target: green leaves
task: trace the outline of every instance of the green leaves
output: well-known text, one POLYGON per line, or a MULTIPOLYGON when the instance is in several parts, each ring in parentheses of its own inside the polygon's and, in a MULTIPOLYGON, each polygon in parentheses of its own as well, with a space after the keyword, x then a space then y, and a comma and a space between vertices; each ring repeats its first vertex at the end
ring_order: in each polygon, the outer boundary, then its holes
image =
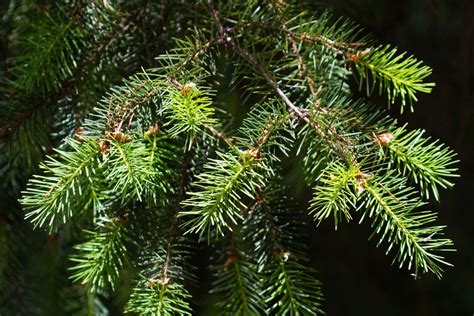
POLYGON ((363 51, 360 51, 352 55, 349 60, 353 62, 356 70, 360 77, 360 85, 365 80, 368 94, 372 92, 377 84, 380 95, 384 90, 387 94, 389 103, 393 104, 395 100, 400 99, 402 103, 401 109, 402 113, 408 99, 411 106, 413 101, 417 101, 416 92, 430 93, 432 88, 436 84, 424 82, 424 79, 431 74, 432 70, 421 62, 412 56, 405 57, 406 53, 396 55, 397 49, 387 45, 374 48, 369 48, 363 51))
POLYGON ((182 202, 182 205, 191 207, 193 209, 181 212, 181 216, 194 216, 194 218, 188 220, 185 225, 190 233, 196 232, 202 235, 214 232, 219 235, 223 235, 225 229, 231 229, 238 221, 243 219, 241 211, 245 206, 244 199, 253 199, 256 195, 258 188, 265 185, 263 172, 267 168, 263 161, 255 158, 250 152, 236 153, 218 153, 218 159, 213 159, 204 167, 206 171, 196 176, 197 180, 193 185, 194 190, 188 193, 191 196, 186 200, 182 202))
POLYGON ((214 268, 214 278, 211 293, 218 295, 219 299, 217 304, 220 310, 223 315, 261 315, 264 308, 264 297, 261 292, 261 277, 257 271, 257 265, 251 259, 252 257, 242 251, 242 249, 230 249, 226 251, 223 264, 214 268))
POLYGON ((406 185, 406 181, 390 171, 382 177, 370 179, 366 187, 366 192, 362 204, 364 214, 361 220, 366 216, 375 218, 372 224, 374 228, 374 234, 380 235, 379 245, 384 241, 388 244, 387 253, 396 245, 394 262, 398 263, 400 267, 407 266, 409 270, 413 269, 416 276, 420 272, 433 272, 440 278, 443 271, 441 265, 450 265, 439 252, 453 251, 451 239, 442 238, 444 226, 432 226, 437 217, 435 213, 419 209, 424 203, 419 198, 416 191, 406 185))
POLYGON ((290 260, 286 261, 282 256, 278 259, 275 259, 269 269, 272 273, 267 280, 267 286, 264 293, 266 303, 270 305, 266 313, 273 315, 319 315, 323 314, 322 307, 323 296, 321 290, 321 283, 313 277, 314 271, 306 266, 290 260))
POLYGON ((410 177, 420 186, 423 196, 429 198, 431 192, 436 200, 439 200, 439 188, 449 188, 454 185, 449 178, 458 177, 456 173, 458 169, 454 166, 457 162, 454 158, 457 154, 437 140, 432 141, 430 137, 422 137, 425 131, 421 130, 406 131, 405 127, 401 127, 393 132, 393 139, 386 146, 392 162, 403 174, 410 177))
POLYGON ((212 117, 214 114, 214 109, 212 106, 212 100, 209 91, 198 88, 196 84, 192 82, 186 82, 179 91, 176 87, 170 87, 168 93, 166 103, 164 107, 165 112, 169 119, 165 126, 170 126, 169 132, 171 136, 176 136, 180 134, 186 134, 186 147, 189 149, 197 136, 199 132, 204 133, 203 129, 211 127, 216 123, 216 119, 212 117))
POLYGON ((71 278, 75 281, 79 281, 83 284, 87 285, 92 292, 106 292, 109 290, 114 290, 123 267, 128 260, 128 252, 125 244, 127 240, 123 225, 124 225, 122 218, 106 221, 100 224, 99 231, 84 231, 90 240, 76 246, 78 253, 70 258, 75 264, 69 269, 74 272, 71 278))
POLYGON ((113 185, 112 190, 117 193, 124 201, 131 200, 136 200, 140 201, 145 198, 146 201, 157 203, 161 198, 162 203, 165 195, 172 191, 169 182, 172 178, 173 172, 171 168, 172 164, 176 157, 171 148, 166 142, 163 137, 151 136, 148 144, 142 140, 137 138, 143 136, 139 135, 126 136, 125 134, 121 134, 122 139, 118 140, 112 140, 110 143, 110 152, 108 153, 104 162, 106 166, 106 178, 113 185), (130 136, 130 140, 124 139, 130 136))
POLYGON ((47 161, 41 167, 45 175, 36 175, 30 180, 21 200, 22 205, 28 212, 25 216, 37 227, 47 227, 50 232, 56 231, 59 225, 66 223, 72 217, 91 207, 96 208, 101 204, 99 197, 101 193, 95 191, 93 178, 98 171, 100 151, 95 139, 86 138, 81 142, 71 139, 66 140, 69 150, 56 150, 58 158, 49 157, 47 161))
POLYGON ((192 310, 189 302, 191 297, 183 286, 179 284, 171 284, 149 283, 134 289, 128 302, 125 308, 125 313, 132 313, 140 315, 148 316, 161 315, 159 316, 177 315, 192 315, 192 310))
POLYGON ((349 211, 351 207, 355 207, 355 203, 357 199, 354 190, 357 186, 356 179, 359 173, 358 169, 352 166, 347 167, 339 162, 333 162, 325 169, 320 179, 318 184, 314 189, 313 198, 310 207, 310 214, 314 213, 314 219, 320 222, 333 215, 336 229, 343 216, 348 221, 352 219, 349 211))
POLYGON ((78 56, 82 47, 81 38, 81 33, 78 27, 72 19, 66 19, 65 14, 61 12, 58 16, 52 16, 48 14, 43 15, 35 21, 35 32, 33 32, 19 44, 22 53, 12 59, 13 66, 10 71, 14 79, 14 85, 28 93, 32 92, 35 88, 44 92, 57 91, 61 85, 61 81, 72 76, 74 68, 77 68, 78 56))

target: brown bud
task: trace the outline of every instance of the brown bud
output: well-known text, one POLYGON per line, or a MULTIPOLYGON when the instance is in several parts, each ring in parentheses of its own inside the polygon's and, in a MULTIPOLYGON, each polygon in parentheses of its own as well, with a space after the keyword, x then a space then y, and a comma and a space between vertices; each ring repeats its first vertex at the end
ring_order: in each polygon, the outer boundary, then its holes
POLYGON ((357 195, 359 195, 363 192, 364 192, 367 185, 367 182, 370 177, 371 176, 365 173, 359 173, 356 175, 357 185, 357 195))
POLYGON ((127 135, 120 131, 114 131, 112 134, 112 138, 116 140, 117 141, 125 143, 131 141, 131 138, 127 135))
POLYGON ((389 144, 392 141, 394 137, 393 133, 392 133, 388 131, 383 131, 385 132, 374 133, 375 139, 377 143, 383 146, 385 146, 389 144))
POLYGON ((252 158, 256 159, 260 159, 261 157, 261 153, 259 149, 251 149, 243 152, 244 160, 246 160, 252 157, 252 158))
POLYGON ((84 138, 85 132, 84 128, 80 127, 77 127, 75 130, 75 139, 79 141, 82 141, 84 138))
POLYGON ((357 51, 357 52, 352 54, 348 56, 347 55, 347 60, 351 62, 357 63, 360 59, 369 53, 370 53, 370 48, 368 48, 366 49, 361 51, 357 51))
POLYGON ((234 250, 230 250, 226 252, 227 256, 227 258, 224 264, 224 268, 226 269, 239 259, 239 257, 238 253, 234 250))
POLYGON ((283 258, 285 262, 292 256, 292 253, 288 251, 284 251, 278 248, 274 248, 273 251, 273 255, 277 257, 281 257, 283 258))
POLYGON ((159 133, 159 127, 158 123, 154 123, 144 134, 144 136, 147 140, 149 136, 154 136, 156 137, 159 133))
POLYGON ((169 283, 170 279, 170 278, 164 275, 158 280, 157 279, 157 283, 162 284, 160 285, 165 285, 169 283))
POLYGON ((260 159, 261 155, 261 153, 259 149, 254 149, 250 150, 250 156, 251 156, 256 159, 260 159))
POLYGON ((196 86, 196 84, 192 82, 187 82, 182 88, 182 92, 181 90, 182 95, 187 96, 189 96, 192 91, 196 86))
POLYGON ((128 214, 124 214, 122 215, 121 215, 115 218, 115 222, 119 224, 123 224, 127 222, 128 220, 128 214))
POLYGON ((100 151, 103 156, 107 155, 108 152, 110 148, 110 142, 107 140, 102 140, 104 141, 100 141, 99 144, 100 151))

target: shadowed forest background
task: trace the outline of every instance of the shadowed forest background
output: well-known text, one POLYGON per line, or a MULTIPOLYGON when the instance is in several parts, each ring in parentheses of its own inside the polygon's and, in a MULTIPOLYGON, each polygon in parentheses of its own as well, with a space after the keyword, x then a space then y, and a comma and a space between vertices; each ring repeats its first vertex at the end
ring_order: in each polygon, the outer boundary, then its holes
MULTIPOLYGON (((432 207, 439 212, 439 223, 447 226, 446 237, 454 241, 457 252, 447 254, 447 260, 455 266, 447 268, 442 279, 438 280, 435 275, 428 274, 415 281, 406 270, 391 265, 391 257, 385 256, 383 248, 375 248, 376 241, 366 241, 372 230, 366 220, 362 225, 342 223, 335 232, 332 220, 321 223, 309 242, 311 259, 323 284, 325 299, 324 310, 329 315, 472 315, 474 311, 474 231, 471 227, 474 220, 473 198, 474 194, 473 176, 474 100, 473 62, 474 54, 474 0, 400 0, 396 1, 364 0, 321 0, 314 4, 314 10, 326 7, 332 10, 335 16, 348 17, 364 27, 379 43, 390 43, 422 60, 434 70, 428 80, 437 83, 431 94, 419 94, 414 113, 399 114, 399 107, 393 107, 391 114, 410 127, 427 129, 429 135, 440 140, 458 152, 460 175, 453 190, 441 191, 441 202, 432 201, 432 207)), ((295 161, 288 161, 288 171, 285 177, 286 184, 293 189, 291 193, 303 209, 311 196, 311 191, 303 186, 301 170, 295 167, 295 161)), ((219 315, 212 308, 207 293, 211 281, 201 275, 200 284, 201 288, 191 291, 195 300, 201 303, 197 310, 200 315, 219 315)), ((205 273, 210 253, 204 249, 194 263, 205 273)), ((109 302, 112 315, 120 315, 118 307, 114 312, 114 297, 109 302)), ((234 100, 234 114, 238 116, 243 114, 238 108, 237 100, 234 100)), ((382 105, 387 103, 384 96, 377 98, 374 94, 374 100, 382 105)), ((4 61, 4 54, 0 45, 0 66, 4 61)), ((0 215, 7 207, 0 204, 0 215)))

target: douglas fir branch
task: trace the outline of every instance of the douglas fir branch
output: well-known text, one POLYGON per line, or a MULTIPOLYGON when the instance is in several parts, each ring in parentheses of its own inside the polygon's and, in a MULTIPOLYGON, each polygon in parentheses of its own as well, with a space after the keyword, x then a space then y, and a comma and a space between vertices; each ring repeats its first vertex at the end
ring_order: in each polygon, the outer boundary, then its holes
POLYGON ((110 307, 129 315, 190 315, 203 308, 191 293, 207 290, 219 315, 324 315, 323 287, 311 265, 305 240, 324 221, 371 225, 374 238, 396 265, 419 277, 428 272, 440 278, 449 265, 444 253, 455 249, 430 207, 435 207, 442 189, 451 188, 457 173, 455 152, 423 132, 389 117, 386 105, 412 111, 420 94, 429 93, 435 84, 426 80, 432 70, 415 57, 374 40, 352 21, 337 19, 322 8, 316 11, 311 1, 207 1, 170 1, 71 0, 55 1, 13 0, 0 4, 2 45, 7 46, 8 58, 0 64, 0 174, 9 210, 0 214, 0 315, 108 315, 110 307), (291 199, 292 190, 282 177, 289 160, 297 161, 304 171, 304 185, 314 193, 306 210, 291 199), (202 272, 194 267, 196 257, 210 266, 202 272), (373 94, 386 97, 387 104, 373 104, 373 94), (211 285, 204 287, 203 277, 212 279, 211 285))

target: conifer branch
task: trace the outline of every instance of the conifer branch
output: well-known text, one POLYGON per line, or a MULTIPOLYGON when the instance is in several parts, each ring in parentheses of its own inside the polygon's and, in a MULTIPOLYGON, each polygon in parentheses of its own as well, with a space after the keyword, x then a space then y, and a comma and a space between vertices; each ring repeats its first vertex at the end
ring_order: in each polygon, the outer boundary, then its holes
POLYGON ((130 298, 126 306, 126 311, 139 313, 144 315, 169 314, 191 315, 191 311, 189 301, 191 296, 189 294, 181 283, 183 278, 185 277, 182 266, 178 268, 179 265, 183 265, 184 258, 182 258, 183 253, 181 242, 183 238, 180 234, 179 224, 181 219, 178 216, 181 209, 181 202, 186 196, 186 189, 188 185, 190 177, 188 173, 193 157, 193 150, 187 150, 184 155, 181 164, 181 170, 179 186, 175 203, 175 208, 169 215, 169 224, 164 235, 160 237, 162 245, 162 255, 147 262, 151 261, 151 268, 146 268, 143 274, 147 274, 146 281, 142 280, 136 285, 130 298), (182 272, 176 272, 177 269, 182 272))
POLYGON ((428 66, 421 64, 423 63, 412 56, 405 57, 406 53, 395 55, 397 50, 388 45, 386 46, 380 46, 373 49, 369 49, 355 53, 348 58, 355 64, 355 68, 359 75, 361 86, 363 81, 366 81, 367 91, 369 95, 378 83, 379 95, 385 90, 387 94, 389 103, 393 104, 398 97, 402 101, 401 110, 403 113, 407 98, 413 111, 413 101, 417 101, 416 92, 430 93, 434 83, 427 83, 422 81, 433 72, 428 66))
POLYGON ((205 171, 197 176, 198 181, 193 186, 197 189, 201 189, 197 192, 189 192, 190 198, 182 203, 186 206, 193 206, 192 210, 182 212, 182 216, 197 216, 187 222, 185 226, 192 226, 187 232, 199 232, 201 236, 206 232, 209 238, 213 225, 218 236, 224 234, 223 228, 231 229, 238 221, 243 219, 241 209, 245 207, 242 201, 245 197, 253 198, 259 189, 264 187, 265 180, 271 172, 268 162, 275 158, 266 148, 272 145, 276 145, 284 152, 288 151, 285 146, 286 138, 279 135, 279 131, 283 129, 288 122, 290 116, 282 110, 277 108, 272 111, 267 110, 272 102, 252 109, 240 130, 242 137, 236 137, 236 144, 248 149, 241 151, 235 147, 231 147, 232 152, 225 154, 218 152, 219 159, 213 160, 205 166, 205 171))
POLYGON ((364 189, 361 181, 366 181, 360 177, 363 177, 356 167, 347 167, 337 162, 333 162, 324 171, 320 178, 319 183, 314 189, 313 198, 310 207, 310 214, 314 212, 314 219, 320 222, 332 215, 334 219, 336 229, 343 216, 349 221, 352 217, 349 212, 350 208, 355 206, 356 196, 350 186, 355 184, 356 177, 361 178, 358 185, 358 193, 364 189))
POLYGON ((238 315, 261 314, 264 309, 263 298, 261 295, 259 287, 261 285, 260 276, 257 272, 255 263, 250 260, 251 257, 242 249, 244 246, 239 233, 234 228, 226 239, 228 243, 222 258, 223 264, 217 266, 214 270, 214 279, 211 292, 220 296, 220 300, 218 303, 219 309, 226 315, 238 315))
POLYGON ((193 155, 193 150, 189 150, 184 154, 183 161, 181 167, 181 178, 178 191, 176 202, 175 212, 172 213, 171 225, 169 229, 168 234, 166 237, 167 241, 166 255, 165 260, 163 264, 162 274, 161 279, 168 279, 168 272, 171 261, 172 252, 175 245, 179 238, 177 237, 180 221, 179 214, 181 211, 181 202, 185 199, 187 194, 186 191, 189 183, 190 177, 188 170, 190 166, 193 155))
POLYGON ((296 116, 296 117, 310 126, 321 136, 323 137, 328 145, 334 148, 336 152, 342 160, 347 160, 347 154, 344 148, 340 144, 331 142, 326 134, 317 123, 309 119, 307 115, 305 110, 295 105, 288 97, 279 87, 277 83, 273 77, 264 69, 250 53, 233 41, 233 48, 246 60, 264 76, 267 81, 281 99, 291 110, 296 116))
POLYGON ((114 184, 113 191, 118 193, 125 202, 128 199, 137 199, 140 201, 144 198, 149 201, 161 201, 171 189, 168 183, 168 179, 173 178, 173 173, 168 169, 169 164, 176 160, 176 157, 172 151, 172 147, 166 144, 166 141, 163 136, 151 135, 151 143, 148 145, 143 141, 136 139, 138 135, 133 135, 129 136, 118 132, 114 134, 115 138, 110 141, 110 149, 105 156, 106 176, 107 180, 114 184))
POLYGON ((416 276, 420 272, 432 272, 440 278, 443 271, 441 264, 450 266, 438 252, 451 251, 452 240, 441 238, 443 226, 430 226, 436 219, 436 214, 428 211, 418 210, 424 203, 416 196, 416 192, 411 188, 406 186, 406 182, 391 172, 381 179, 369 179, 365 188, 366 192, 363 204, 365 210, 362 219, 366 216, 370 217, 375 216, 372 226, 376 229, 373 234, 381 234, 378 245, 385 241, 389 244, 387 254, 395 244, 398 248, 393 262, 398 262, 400 267, 407 266, 409 270, 413 269, 416 276))
POLYGON ((394 104, 397 99, 402 99, 401 111, 403 112, 407 99, 412 108, 413 101, 417 101, 416 92, 429 93, 434 84, 422 81, 431 73, 431 69, 411 56, 405 59, 405 53, 395 56, 396 49, 389 46, 372 48, 368 48, 368 43, 363 38, 359 41, 346 40, 341 42, 330 37, 353 39, 360 31, 351 23, 346 21, 336 26, 328 27, 330 16, 326 11, 313 24, 305 22, 298 24, 297 22, 293 28, 287 28, 283 22, 280 26, 276 26, 272 23, 259 21, 244 21, 239 24, 245 27, 258 27, 270 30, 276 33, 281 32, 287 35, 287 39, 295 52, 294 42, 298 40, 322 45, 330 49, 335 55, 340 56, 347 62, 349 66, 354 65, 357 73, 360 77, 360 88, 366 80, 367 94, 370 95, 378 83, 380 93, 387 92, 389 104, 394 104), (305 32, 304 28, 309 28, 309 32, 305 32))
POLYGON ((65 22, 58 22, 48 15, 39 24, 43 28, 43 32, 37 32, 24 44, 32 46, 24 48, 25 50, 40 47, 41 53, 28 52, 30 53, 15 58, 13 62, 15 66, 10 69, 16 79, 14 83, 16 87, 22 87, 28 94, 35 88, 39 88, 44 92, 59 89, 57 83, 72 75, 72 66, 76 65, 75 55, 77 55, 79 47, 78 42, 80 34, 72 20, 65 22), (51 70, 47 72, 44 72, 45 67, 51 70), (25 64, 29 66, 29 69, 24 67, 25 64))
MULTIPOLYGON (((77 2, 39 8, 33 1, 23 1, 25 8, 11 13, 17 27, 10 38, 14 46, 29 39, 36 47, 24 53, 20 46, 9 52, 9 82, 4 82, 0 106, 6 114, 0 123, 0 174, 8 178, 6 194, 15 199, 19 196, 9 186, 19 188, 51 147, 58 147, 27 185, 20 202, 34 226, 60 232, 48 239, 61 254, 70 252, 68 246, 77 242, 77 231, 85 232, 72 257, 71 280, 86 285, 48 284, 64 306, 39 307, 17 292, 25 275, 46 275, 35 270, 22 272, 10 285, 0 279, 0 292, 9 287, 6 297, 20 296, 0 313, 16 314, 15 303, 26 303, 25 311, 45 314, 108 313, 99 299, 101 295, 121 296, 128 286, 121 284, 122 271, 135 282, 124 312, 141 315, 193 315, 192 300, 187 284, 196 280, 190 262, 192 232, 214 249, 211 294, 217 298, 217 310, 223 314, 314 315, 323 313, 321 285, 308 261, 305 214, 298 212, 288 193, 292 190, 275 186, 288 157, 301 154, 307 183, 314 190, 308 211, 318 223, 333 216, 336 228, 343 219, 350 221, 356 212, 369 219, 375 234, 394 254, 394 262, 418 273, 431 272, 440 277, 447 262, 440 252, 452 250, 452 242, 442 236, 444 227, 435 225, 436 213, 425 211, 423 199, 439 195, 440 188, 450 188, 456 171, 454 152, 417 130, 409 132, 377 105, 354 99, 349 82, 352 73, 367 84, 369 94, 375 89, 388 94, 389 102, 414 102, 418 92, 430 92, 431 84, 424 81, 431 70, 412 57, 397 54, 391 46, 375 46, 353 21, 333 18, 328 12, 310 16, 295 1, 219 2, 200 0, 191 11, 185 2, 167 3, 129 1, 125 4, 77 2), (139 70, 144 61, 154 67, 152 57, 157 55, 155 68, 139 70), (411 180, 421 188, 421 195, 406 184, 411 180)), ((6 216, 9 244, 17 242, 23 234, 38 237, 17 222, 17 210, 6 216)), ((25 270, 28 265, 7 263, 9 269, 25 270)), ((34 265, 53 271, 49 259, 34 265)), ((29 262, 31 255, 21 249, 19 257, 29 262)))
POLYGON ((267 297, 265 301, 269 306, 266 312, 277 315, 296 315, 306 313, 313 315, 318 315, 325 314, 321 308, 321 302, 323 299, 321 292, 321 283, 312 277, 313 271, 307 267, 296 262, 287 262, 281 257, 273 262, 273 266, 268 269, 274 273, 269 277, 269 282, 265 294, 267 297))
POLYGON ((182 285, 178 284, 170 284, 150 283, 148 287, 135 288, 125 308, 125 312, 130 313, 136 313, 140 315, 192 315, 192 310, 189 303, 190 295, 184 290, 182 285))
POLYGON ((456 154, 443 144, 436 140, 431 142, 432 139, 423 137, 424 131, 420 130, 406 131, 404 126, 397 129, 394 133, 390 135, 390 139, 386 146, 392 161, 401 170, 403 174, 411 177, 419 185, 424 196, 429 197, 431 192, 436 200, 439 200, 439 195, 438 188, 451 188, 454 184, 448 179, 457 176, 456 171, 458 169, 453 166, 457 162, 454 158, 456 154))
POLYGON ((253 241, 255 249, 255 257, 259 266, 259 270, 265 278, 262 294, 265 298, 266 308, 266 314, 279 315, 306 313, 312 314, 325 314, 321 309, 323 298, 321 291, 321 283, 314 278, 314 271, 305 267, 299 262, 305 255, 305 244, 297 237, 302 237, 304 228, 300 218, 294 212, 288 211, 287 206, 288 202, 282 194, 283 190, 268 187, 266 192, 260 192, 258 207, 253 210, 246 219, 245 233, 250 235, 249 239, 253 241))
POLYGON ((30 181, 21 201, 23 205, 29 212, 25 217, 33 222, 36 227, 47 227, 50 232, 56 231, 60 224, 66 223, 69 219, 85 210, 90 206, 99 205, 101 204, 95 191, 93 177, 98 171, 99 148, 94 139, 84 138, 83 143, 70 139, 66 142, 71 146, 71 151, 64 151, 56 150, 60 157, 57 159, 50 157, 46 163, 40 167, 45 173, 45 175, 37 175, 30 181))
MULTIPOLYGON (((303 109, 295 105, 281 89, 271 74, 258 62, 255 57, 244 48, 239 45, 233 38, 229 36, 222 25, 215 9, 213 6, 212 1, 210 1, 212 15, 214 20, 221 35, 225 35, 228 43, 231 45, 232 49, 236 51, 245 60, 250 63, 252 67, 256 70, 265 78, 267 82, 275 91, 281 99, 292 111, 299 119, 307 124, 317 131, 326 141, 329 146, 333 147, 343 161, 349 158, 354 160, 355 158, 352 153, 347 153, 346 149, 338 142, 334 143, 330 141, 327 135, 316 122, 310 120, 303 109)), ((335 131, 332 127, 331 132, 335 134, 335 131)))
POLYGON ((180 91, 174 88, 170 89, 167 104, 164 105, 164 111, 170 120, 164 126, 170 126, 169 132, 172 137, 177 136, 183 133, 186 134, 186 140, 188 149, 196 138, 198 133, 205 129, 209 129, 216 123, 216 119, 212 117, 214 114, 214 110, 211 106, 212 100, 208 91, 204 91, 197 87, 195 83, 187 82, 180 91))
POLYGON ((213 159, 205 167, 205 172, 197 175, 197 181, 193 186, 201 190, 188 193, 190 198, 183 202, 182 205, 193 207, 191 210, 181 212, 181 216, 196 216, 185 223, 189 233, 199 232, 201 236, 205 234, 209 237, 212 229, 219 235, 224 235, 224 229, 230 229, 232 224, 236 224, 238 220, 243 220, 240 210, 244 206, 242 200, 245 196, 252 198, 258 187, 264 187, 264 178, 261 172, 265 171, 266 167, 263 162, 253 157, 248 153, 218 153, 218 159, 213 159))
POLYGON ((114 290, 122 269, 128 260, 125 244, 127 238, 124 231, 123 223, 126 219, 124 217, 102 223, 99 228, 103 230, 98 232, 92 231, 84 231, 90 238, 88 241, 75 247, 79 252, 71 257, 71 261, 75 263, 70 269, 73 273, 71 277, 74 280, 87 285, 91 292, 105 292, 110 289, 114 290))

